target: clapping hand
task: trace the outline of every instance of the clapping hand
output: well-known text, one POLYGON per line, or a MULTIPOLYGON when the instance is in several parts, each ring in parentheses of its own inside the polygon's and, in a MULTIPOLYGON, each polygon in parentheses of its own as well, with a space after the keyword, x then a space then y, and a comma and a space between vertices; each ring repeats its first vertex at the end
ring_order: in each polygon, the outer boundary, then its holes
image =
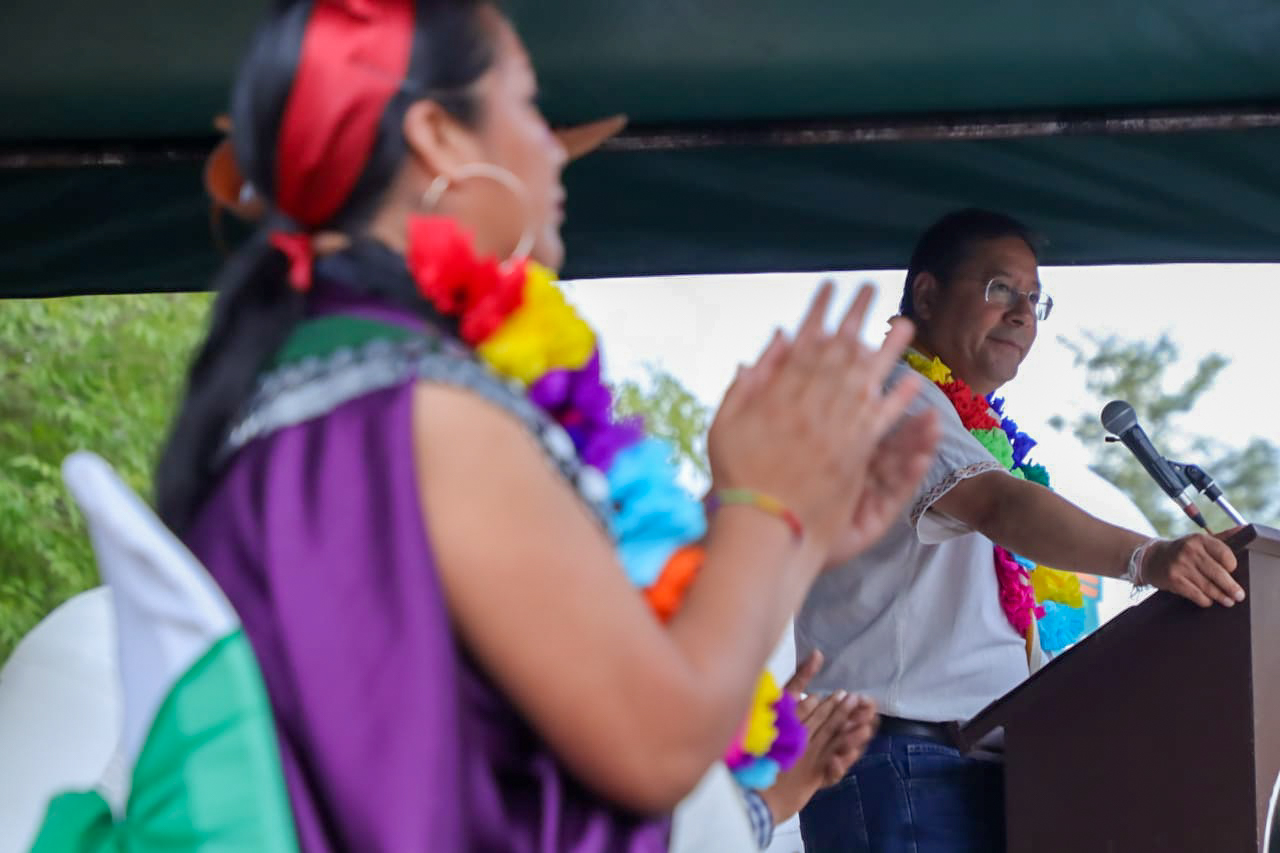
POLYGON ((911 339, 914 327, 907 321, 896 322, 881 346, 869 347, 859 337, 874 290, 863 285, 834 333, 823 327, 833 292, 829 283, 821 287, 792 342, 778 333, 756 364, 741 371, 726 396, 709 433, 708 452, 714 487, 759 489, 782 501, 803 521, 806 534, 827 556, 827 564, 857 554, 877 539, 900 512, 927 469, 937 438, 937 425, 931 413, 901 421, 903 412, 919 391, 921 381, 912 374, 886 392, 885 381, 911 339))

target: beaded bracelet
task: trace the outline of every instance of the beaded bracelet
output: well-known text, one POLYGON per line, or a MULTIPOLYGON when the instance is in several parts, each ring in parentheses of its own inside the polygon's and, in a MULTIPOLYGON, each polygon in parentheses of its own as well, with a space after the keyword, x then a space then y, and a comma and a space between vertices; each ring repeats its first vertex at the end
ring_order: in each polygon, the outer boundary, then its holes
POLYGON ((784 504, 772 496, 749 489, 719 489, 708 494, 704 501, 707 514, 711 515, 722 506, 733 505, 751 506, 782 520, 790 529, 795 539, 799 540, 803 538, 803 525, 799 518, 784 504))

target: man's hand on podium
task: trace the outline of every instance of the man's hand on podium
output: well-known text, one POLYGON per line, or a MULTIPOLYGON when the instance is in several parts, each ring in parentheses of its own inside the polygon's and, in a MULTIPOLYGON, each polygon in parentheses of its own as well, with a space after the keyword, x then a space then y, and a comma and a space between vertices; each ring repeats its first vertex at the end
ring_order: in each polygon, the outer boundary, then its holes
POLYGON ((1202 607, 1210 607, 1214 603, 1229 607, 1245 599, 1245 592, 1231 576, 1237 566, 1235 555, 1229 547, 1216 537, 1203 533, 1195 533, 1173 540, 1162 540, 1153 543, 1144 554, 1140 571, 1141 580, 1158 588, 1182 596, 1202 607))

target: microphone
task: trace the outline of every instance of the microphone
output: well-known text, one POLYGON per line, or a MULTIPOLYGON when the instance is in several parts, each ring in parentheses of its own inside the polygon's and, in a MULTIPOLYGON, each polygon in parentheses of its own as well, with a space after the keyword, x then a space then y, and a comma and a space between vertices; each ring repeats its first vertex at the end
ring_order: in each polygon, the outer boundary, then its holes
POLYGON ((1193 499, 1195 492, 1194 488, 1181 472, 1173 467, 1157 452, 1139 423, 1131 405, 1124 401, 1116 400, 1107 404, 1101 414, 1101 422, 1105 429, 1117 438, 1107 440, 1118 440, 1124 444, 1158 485, 1182 510, 1193 521, 1206 530, 1208 526, 1193 499))

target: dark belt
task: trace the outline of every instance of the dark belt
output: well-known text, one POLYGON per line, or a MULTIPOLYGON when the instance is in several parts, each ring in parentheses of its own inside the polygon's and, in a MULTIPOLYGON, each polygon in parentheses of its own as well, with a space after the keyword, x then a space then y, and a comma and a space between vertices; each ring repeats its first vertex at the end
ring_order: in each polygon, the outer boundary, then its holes
POLYGON ((894 717, 882 714, 879 718, 878 732, 885 735, 913 737, 927 740, 954 748, 955 743, 947 724, 917 721, 894 717))

